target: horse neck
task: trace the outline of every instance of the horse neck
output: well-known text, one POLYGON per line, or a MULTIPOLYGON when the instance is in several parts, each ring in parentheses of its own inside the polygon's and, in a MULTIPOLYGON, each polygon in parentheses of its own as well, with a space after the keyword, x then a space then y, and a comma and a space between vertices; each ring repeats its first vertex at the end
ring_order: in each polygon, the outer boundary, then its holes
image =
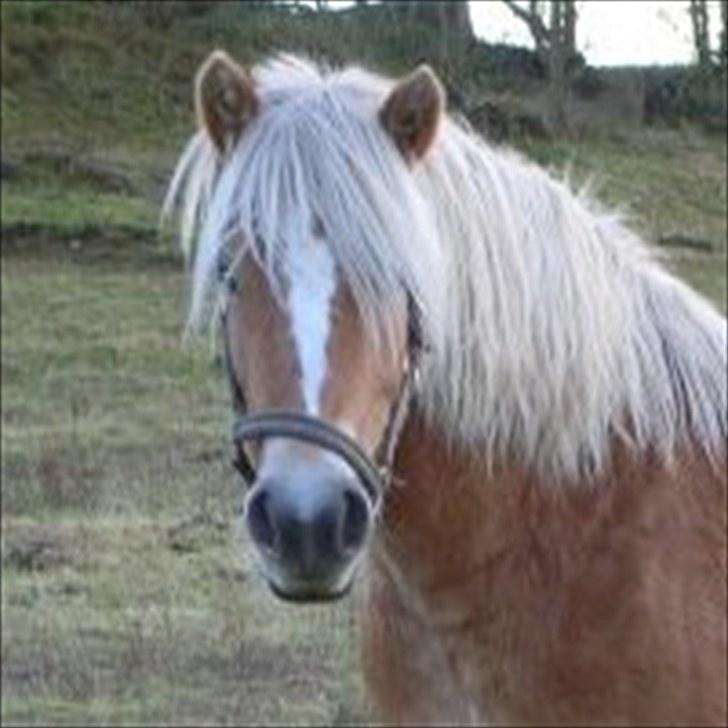
POLYGON ((495 594, 513 606, 539 600, 542 593, 581 578, 594 552, 614 542, 633 551, 636 564, 645 553, 670 552, 672 539, 686 521, 703 522, 717 543, 724 534, 726 482, 698 449, 684 451, 669 467, 648 453, 637 457, 615 442, 607 469, 597 481, 565 485, 548 482, 513 462, 490 468, 473 448, 451 446, 423 417, 415 414, 405 426, 398 448, 394 482, 385 500, 373 561, 396 583, 403 597, 432 624, 457 626, 473 618, 469 610, 483 608, 483 599, 492 599, 495 594), (675 528, 659 528, 654 534, 655 524, 674 524, 675 528))

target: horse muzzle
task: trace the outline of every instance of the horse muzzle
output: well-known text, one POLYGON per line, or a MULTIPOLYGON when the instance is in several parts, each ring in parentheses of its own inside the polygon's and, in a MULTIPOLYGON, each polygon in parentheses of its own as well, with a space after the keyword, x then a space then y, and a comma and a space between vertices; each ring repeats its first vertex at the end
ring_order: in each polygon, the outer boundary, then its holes
POLYGON ((305 466, 281 475, 263 477, 254 484, 246 499, 245 521, 252 540, 262 559, 264 575, 276 596, 289 601, 326 601, 344 596, 350 588, 354 572, 371 528, 372 508, 366 494, 355 480, 350 480, 338 472, 330 477, 321 477, 321 473, 307 475, 305 466))

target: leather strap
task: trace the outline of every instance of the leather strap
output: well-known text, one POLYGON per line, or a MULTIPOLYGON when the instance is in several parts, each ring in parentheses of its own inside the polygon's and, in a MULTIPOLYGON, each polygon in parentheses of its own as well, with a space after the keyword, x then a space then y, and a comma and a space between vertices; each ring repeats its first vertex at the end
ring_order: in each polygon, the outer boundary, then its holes
MULTIPOLYGON (((256 471, 245 451, 245 441, 257 441, 270 437, 291 438, 319 446, 342 457, 358 476, 375 508, 391 479, 397 444, 407 416, 419 373, 421 355, 425 351, 417 306, 412 296, 408 294, 408 369, 404 376, 398 398, 391 411, 376 458, 382 465, 377 465, 351 437, 321 420, 299 411, 287 410, 270 410, 247 415, 247 402, 234 371, 227 326, 226 307, 221 312, 225 362, 229 377, 235 415, 233 426, 233 441, 236 450, 233 465, 250 488, 256 479, 256 471)), ((237 290, 237 281, 223 262, 218 270, 229 294, 237 290)))
MULTIPOLYGON (((355 441, 340 430, 329 425, 320 419, 298 411, 288 410, 270 410, 248 415, 236 417, 233 426, 233 438, 239 450, 246 441, 275 437, 291 438, 312 444, 339 455, 354 471, 367 492, 373 507, 377 505, 385 486, 384 475, 355 441)), ((255 476, 254 470, 248 463, 246 467, 255 476)))
POLYGON ((227 329, 227 312, 224 310, 220 313, 223 333, 223 344, 225 365, 228 375, 232 395, 234 412, 239 413, 247 412, 247 403, 245 395, 238 382, 233 366, 233 362, 230 347, 230 342, 227 329))

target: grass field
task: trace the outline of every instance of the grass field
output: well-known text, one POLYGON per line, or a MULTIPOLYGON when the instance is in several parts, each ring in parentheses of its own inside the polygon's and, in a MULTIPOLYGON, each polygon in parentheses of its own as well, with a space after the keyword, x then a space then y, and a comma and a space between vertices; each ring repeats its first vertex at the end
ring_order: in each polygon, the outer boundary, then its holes
POLYGON ((187 349, 179 341, 184 312, 184 277, 180 263, 136 241, 91 241, 71 250, 67 239, 4 237, 2 259, 2 383, 3 577, 2 633, 3 723, 111 723, 268 724, 350 722, 363 714, 347 607, 294 610, 280 606, 255 579, 246 548, 234 537, 234 515, 243 495, 226 462, 229 413, 224 380, 207 348, 187 349))
MULTIPOLYGON (((228 462, 229 406, 227 384, 219 362, 206 344, 184 346, 182 339, 186 300, 184 266, 170 231, 159 236, 156 226, 160 193, 182 139, 190 131, 189 76, 204 48, 230 37, 229 25, 205 26, 195 18, 171 35, 143 27, 133 36, 131 19, 121 17, 111 44, 108 27, 95 28, 91 11, 75 4, 62 19, 49 2, 11 8, 3 3, 3 153, 21 161, 18 175, 2 182, 2 724, 281 724, 300 725, 365 723, 370 717, 359 676, 352 599, 336 606, 291 608, 274 600, 256 575, 252 557, 235 519, 243 494, 228 462), (46 68, 37 54, 53 38, 65 40, 56 68, 46 68), (156 77, 146 64, 124 65, 133 58, 163 58, 156 77), (93 62, 113 65, 112 82, 93 73, 93 62)), ((605 201, 623 207, 646 237, 681 232, 712 241, 712 252, 670 249, 671 266, 726 310, 726 142, 685 130, 618 131, 592 140, 530 144, 523 150, 538 161, 581 180, 595 175, 605 201)), ((276 35, 276 24, 256 27, 260 44, 276 35)), ((289 29, 284 41, 301 37, 289 29)))

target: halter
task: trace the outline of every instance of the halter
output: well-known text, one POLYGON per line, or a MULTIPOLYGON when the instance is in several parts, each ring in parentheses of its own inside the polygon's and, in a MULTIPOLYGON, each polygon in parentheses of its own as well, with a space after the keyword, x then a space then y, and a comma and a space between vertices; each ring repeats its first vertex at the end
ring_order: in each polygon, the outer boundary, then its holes
MULTIPOLYGON (((245 450, 245 443, 273 437, 282 437, 306 442, 338 455, 351 467, 367 493, 373 509, 377 508, 384 492, 392 480, 392 469, 398 441, 409 410, 409 406, 418 383, 423 346, 419 308, 409 291, 407 295, 408 317, 407 340, 408 361, 398 396, 391 408, 384 434, 372 460, 358 443, 342 431, 317 418, 300 411, 277 409, 248 414, 247 399, 234 373, 227 322, 227 301, 221 312, 225 362, 232 394, 234 417, 232 432, 234 451, 233 464, 248 488, 252 487, 257 475, 255 468, 245 450)), ((238 290, 238 281, 230 271, 228 262, 221 262, 217 269, 228 296, 238 290)))

